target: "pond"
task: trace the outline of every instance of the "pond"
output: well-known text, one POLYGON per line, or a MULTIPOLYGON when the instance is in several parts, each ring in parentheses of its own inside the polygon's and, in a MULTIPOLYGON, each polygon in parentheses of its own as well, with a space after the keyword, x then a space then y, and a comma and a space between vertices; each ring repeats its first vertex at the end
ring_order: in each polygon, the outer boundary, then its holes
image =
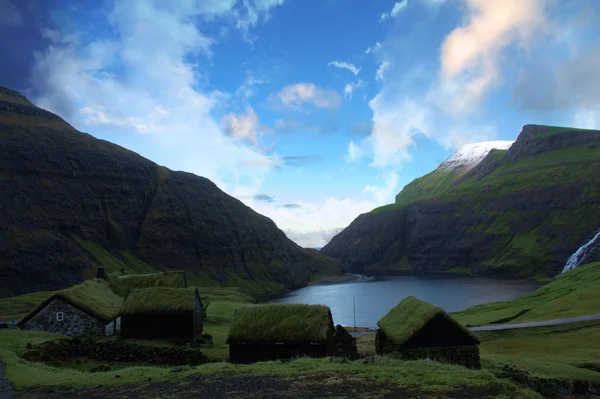
POLYGON ((540 287, 541 283, 531 280, 505 280, 492 278, 444 275, 416 275, 388 276, 375 278, 356 275, 356 282, 312 285, 301 289, 263 299, 262 303, 291 303, 322 304, 330 307, 335 324, 375 328, 378 320, 400 301, 407 296, 413 296, 443 308, 448 312, 459 311, 475 305, 492 302, 510 300, 533 291, 540 287))

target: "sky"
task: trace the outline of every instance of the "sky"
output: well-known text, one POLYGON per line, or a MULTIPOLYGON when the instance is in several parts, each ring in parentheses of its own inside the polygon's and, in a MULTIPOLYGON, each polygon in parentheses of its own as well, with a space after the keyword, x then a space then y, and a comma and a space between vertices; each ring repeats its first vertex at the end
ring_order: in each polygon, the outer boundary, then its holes
POLYGON ((0 0, 0 53, 6 55, 0 63, 0 84, 24 93, 35 104, 60 115, 79 130, 126 147, 159 164, 210 178, 223 190, 274 221, 294 241, 304 247, 320 247, 362 213, 394 201, 395 195, 410 181, 429 172, 465 144, 483 141, 516 139, 522 125, 532 123, 600 129, 600 0, 583 0, 309 0, 0 0))

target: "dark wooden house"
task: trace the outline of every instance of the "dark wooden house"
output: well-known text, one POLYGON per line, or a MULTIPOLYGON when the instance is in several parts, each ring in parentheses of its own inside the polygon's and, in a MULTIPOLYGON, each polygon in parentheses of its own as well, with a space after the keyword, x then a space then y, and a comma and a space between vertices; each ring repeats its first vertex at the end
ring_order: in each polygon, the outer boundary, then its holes
POLYGON ((267 304, 263 305, 249 305, 241 307, 235 312, 227 339, 230 350, 230 362, 235 363, 253 363, 252 362, 301 357, 320 357, 333 356, 335 351, 333 319, 329 308, 321 305, 289 304, 267 304))
POLYGON ((387 313, 378 323, 379 328, 376 337, 376 353, 381 355, 394 354, 406 359, 413 359, 428 358, 440 362, 457 364, 472 368, 480 368, 479 339, 469 330, 463 326, 450 316, 442 309, 411 296, 406 298, 387 313))
POLYGON ((125 298, 121 310, 121 336, 125 338, 150 339, 180 339, 189 340, 192 344, 196 344, 196 339, 201 335, 203 328, 203 308, 198 289, 178 288, 149 288, 132 290, 125 298))
POLYGON ((17 324, 21 329, 52 332, 70 336, 101 336, 118 334, 120 327, 120 321, 119 312, 123 299, 112 291, 104 280, 89 280, 83 283, 55 293, 51 295, 43 301, 34 309, 22 318, 17 324))

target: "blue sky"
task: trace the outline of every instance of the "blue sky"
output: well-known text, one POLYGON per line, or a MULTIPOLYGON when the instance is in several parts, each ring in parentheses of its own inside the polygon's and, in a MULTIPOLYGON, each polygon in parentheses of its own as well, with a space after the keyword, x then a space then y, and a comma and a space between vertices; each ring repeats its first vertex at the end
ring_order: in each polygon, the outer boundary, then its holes
POLYGON ((0 64, 0 84, 23 91, 33 102, 62 116, 80 130, 127 147, 162 165, 208 177, 222 189, 272 219, 299 245, 320 247, 359 214, 390 202, 406 183, 430 171, 464 144, 490 140, 514 140, 523 124, 536 123, 600 128, 600 2, 593 0, 560 1, 554 0, 245 0, 43 0, 33 1, 0 0, 0 36, 13 39, 0 41, 0 52, 11 55, 0 64))

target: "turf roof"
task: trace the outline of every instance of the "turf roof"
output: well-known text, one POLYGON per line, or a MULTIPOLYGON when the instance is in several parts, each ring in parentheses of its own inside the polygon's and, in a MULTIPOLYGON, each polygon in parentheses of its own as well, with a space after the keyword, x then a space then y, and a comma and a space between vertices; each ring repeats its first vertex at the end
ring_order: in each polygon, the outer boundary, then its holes
POLYGON ((121 311, 121 315, 134 314, 147 314, 177 312, 195 312, 195 289, 187 288, 167 288, 159 287, 155 288, 137 289, 133 290, 125 297, 121 311))
POLYGON ((58 298, 99 319, 107 323, 115 319, 118 315, 123 299, 112 291, 106 282, 102 280, 95 279, 88 280, 83 283, 57 292, 51 295, 34 309, 22 318, 19 324, 21 324, 28 320, 36 314, 54 299, 58 298))
POLYGON ((118 276, 110 275, 108 281, 111 288, 118 294, 124 297, 132 290, 139 289, 160 287, 175 288, 183 288, 186 280, 184 271, 170 271, 170 272, 147 274, 137 274, 118 276))
POLYGON ((447 318, 448 322, 452 323, 474 339, 479 342, 478 338, 468 329, 463 326, 450 316, 441 308, 435 306, 420 300, 413 296, 409 296, 399 303, 393 308, 382 318, 377 323, 381 329, 391 340, 397 344, 403 344, 436 316, 441 315, 447 318))
POLYGON ((334 327, 329 307, 318 305, 293 304, 266 304, 262 305, 250 305, 239 307, 234 315, 226 343, 242 342, 247 343, 296 342, 321 342, 327 340, 328 331, 334 327))

